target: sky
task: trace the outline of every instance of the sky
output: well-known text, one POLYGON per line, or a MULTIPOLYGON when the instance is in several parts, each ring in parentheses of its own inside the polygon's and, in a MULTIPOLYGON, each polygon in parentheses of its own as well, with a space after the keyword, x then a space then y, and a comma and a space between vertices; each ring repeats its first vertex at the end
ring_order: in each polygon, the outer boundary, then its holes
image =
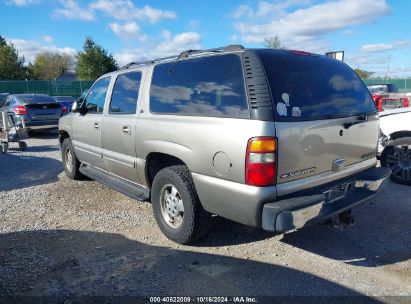
POLYGON ((38 52, 55 51, 74 55, 81 49, 86 36, 90 36, 112 54, 120 65, 135 61, 151 59, 177 54, 186 49, 212 48, 232 44, 241 44, 247 47, 264 47, 264 39, 278 35, 284 48, 320 53, 335 51, 344 51, 346 62, 352 67, 374 72, 376 76, 387 76, 400 78, 411 77, 411 27, 410 22, 411 0, 262 0, 209 0, 205 1, 159 0, 146 1, 112 0, 0 0, 0 35, 15 45, 20 55, 24 56, 27 62, 32 62, 38 52))

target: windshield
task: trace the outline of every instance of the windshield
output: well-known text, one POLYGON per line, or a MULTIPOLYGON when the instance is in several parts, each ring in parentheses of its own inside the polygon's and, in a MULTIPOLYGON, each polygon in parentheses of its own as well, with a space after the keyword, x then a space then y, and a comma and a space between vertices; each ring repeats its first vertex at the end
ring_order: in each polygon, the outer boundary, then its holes
POLYGON ((343 63, 323 56, 298 54, 283 50, 273 50, 268 49, 257 51, 264 66, 270 86, 274 103, 274 109, 277 119, 290 120, 308 120, 359 115, 376 111, 373 101, 366 87, 353 70, 343 63))

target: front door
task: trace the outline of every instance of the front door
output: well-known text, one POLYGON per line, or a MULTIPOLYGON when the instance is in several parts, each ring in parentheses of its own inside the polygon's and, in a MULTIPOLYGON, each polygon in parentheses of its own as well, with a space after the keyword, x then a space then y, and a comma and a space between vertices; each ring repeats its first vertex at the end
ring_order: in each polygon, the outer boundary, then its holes
POLYGON ((139 181, 136 164, 137 160, 136 155, 136 136, 137 108, 140 85, 142 75, 142 71, 133 71, 117 75, 112 92, 107 114, 103 116, 102 127, 102 150, 104 162, 107 170, 112 173, 133 182, 138 183, 139 181))
POLYGON ((80 161, 105 170, 104 162, 102 158, 102 148, 101 135, 104 105, 107 97, 107 92, 110 82, 110 77, 105 77, 97 81, 90 90, 81 107, 86 109, 85 114, 76 113, 77 116, 73 124, 73 134, 72 143, 77 157, 80 161))

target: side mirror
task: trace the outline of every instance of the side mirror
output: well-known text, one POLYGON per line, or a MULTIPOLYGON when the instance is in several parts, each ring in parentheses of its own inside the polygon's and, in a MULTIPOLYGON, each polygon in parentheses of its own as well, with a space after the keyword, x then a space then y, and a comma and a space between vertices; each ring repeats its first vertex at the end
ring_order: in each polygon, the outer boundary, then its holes
POLYGON ((84 105, 81 100, 76 100, 72 105, 71 112, 77 113, 75 112, 77 112, 81 114, 81 115, 85 115, 88 111, 88 110, 84 105))
POLYGON ((78 112, 79 108, 79 105, 77 101, 76 101, 72 104, 71 111, 74 112, 78 112))

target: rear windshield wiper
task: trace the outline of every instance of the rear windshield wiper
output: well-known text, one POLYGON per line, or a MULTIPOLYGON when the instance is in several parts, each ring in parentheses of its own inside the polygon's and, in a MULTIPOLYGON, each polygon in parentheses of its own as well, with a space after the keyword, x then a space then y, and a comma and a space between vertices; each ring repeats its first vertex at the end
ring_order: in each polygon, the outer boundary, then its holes
POLYGON ((345 129, 349 129, 352 126, 363 123, 368 121, 368 115, 360 115, 357 119, 356 121, 348 122, 349 123, 344 123, 343 125, 345 129))

